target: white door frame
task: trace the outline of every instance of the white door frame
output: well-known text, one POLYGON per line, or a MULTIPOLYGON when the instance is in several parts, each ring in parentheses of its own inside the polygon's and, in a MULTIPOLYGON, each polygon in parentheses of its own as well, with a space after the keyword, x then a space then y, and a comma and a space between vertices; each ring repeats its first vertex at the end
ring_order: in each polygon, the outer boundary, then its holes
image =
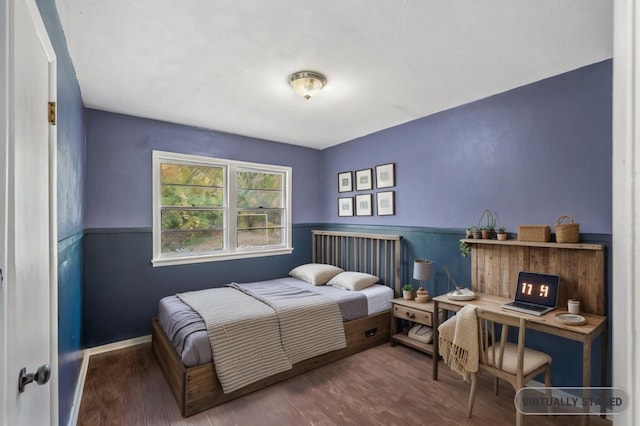
POLYGON ((612 202, 613 259, 612 300, 613 309, 610 317, 612 324, 612 355, 613 385, 625 389, 631 398, 627 412, 614 418, 615 424, 628 425, 640 424, 640 342, 638 335, 640 328, 640 262, 640 167, 640 0, 614 0, 614 12, 613 109, 612 202))
MULTIPOLYGON (((6 161, 8 157, 10 113, 9 109, 11 92, 10 81, 12 50, 12 10, 14 1, 23 1, 29 9, 34 20, 35 27, 49 61, 49 101, 57 102, 57 66, 56 55, 41 17, 35 0, 8 0, 0 2, 0 61, 1 65, 0 70, 0 210, 0 243, 5 245, 7 233, 7 198, 8 169, 6 161)), ((57 127, 49 124, 49 232, 48 241, 49 249, 50 335, 49 363, 52 371, 50 382, 50 425, 58 425, 58 309, 57 208, 57 127)), ((11 313, 11 306, 7 306, 6 286, 3 282, 0 286, 0 411, 0 424, 5 424, 7 420, 6 416, 8 399, 14 392, 9 390, 10 385, 18 380, 17 372, 8 371, 7 358, 8 324, 11 313), (15 376, 15 381, 10 380, 15 376)), ((0 269, 6 271, 6 245, 1 252, 5 255, 0 257, 0 269)))

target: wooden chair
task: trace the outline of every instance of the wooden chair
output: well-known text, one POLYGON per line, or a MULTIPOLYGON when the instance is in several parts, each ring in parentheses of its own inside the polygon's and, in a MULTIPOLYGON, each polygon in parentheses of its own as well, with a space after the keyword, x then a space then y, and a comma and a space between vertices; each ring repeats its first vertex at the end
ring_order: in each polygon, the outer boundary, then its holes
MULTIPOLYGON (((544 374, 545 387, 551 387, 550 365, 552 360, 550 356, 545 353, 533 350, 525 347, 526 318, 495 312, 488 311, 477 307, 476 312, 478 320, 479 360, 478 373, 472 374, 470 394, 468 404, 467 417, 471 417, 477 384, 477 375, 481 373, 487 373, 495 376, 494 385, 494 392, 498 395, 498 385, 499 379, 509 382, 516 391, 524 387, 526 383, 538 375, 544 374), (517 343, 512 343, 507 341, 508 332, 510 327, 518 328, 517 343)), ((523 414, 516 410, 516 422, 518 426, 522 425, 524 418, 523 414)))

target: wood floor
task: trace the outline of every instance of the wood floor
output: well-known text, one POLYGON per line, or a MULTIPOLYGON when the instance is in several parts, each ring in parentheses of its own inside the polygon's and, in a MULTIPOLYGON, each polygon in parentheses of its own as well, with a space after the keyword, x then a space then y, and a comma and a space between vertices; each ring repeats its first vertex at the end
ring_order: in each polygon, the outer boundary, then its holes
MULTIPOLYGON (((515 424, 514 392, 508 384, 501 385, 499 397, 493 394, 492 385, 488 377, 480 377, 472 419, 466 418, 466 406, 470 386, 463 382, 445 366, 440 365, 438 382, 432 380, 431 357, 406 347, 385 344, 336 362, 185 419, 180 414, 176 403, 153 355, 149 343, 131 348, 94 356, 90 360, 78 421, 79 425, 349 425, 463 425, 510 426, 515 424)), ((581 418, 572 416, 530 416, 525 419, 526 425, 578 425, 581 418)), ((591 425, 611 425, 609 421, 593 416, 589 419, 591 425)))

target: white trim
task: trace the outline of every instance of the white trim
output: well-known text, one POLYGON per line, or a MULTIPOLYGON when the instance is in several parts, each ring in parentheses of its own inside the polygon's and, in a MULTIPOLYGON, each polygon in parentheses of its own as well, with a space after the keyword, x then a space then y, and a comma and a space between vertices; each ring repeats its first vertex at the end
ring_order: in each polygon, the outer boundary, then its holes
POLYGON ((210 157, 152 150, 152 228, 153 252, 151 262, 154 267, 208 262, 291 254, 293 250, 292 243, 292 167, 231 160, 210 157), (163 163, 193 165, 194 163, 212 167, 220 167, 224 169, 224 187, 225 199, 223 208, 224 212, 223 236, 225 249, 200 253, 162 253, 161 242, 161 185, 160 166, 163 163), (235 219, 237 215, 236 210, 236 172, 240 170, 247 170, 259 172, 283 174, 283 184, 284 204, 282 208, 285 216, 283 225, 285 234, 283 244, 236 249, 235 219))
POLYGON ((616 424, 628 425, 640 424, 640 357, 640 340, 637 335, 640 328, 640 266, 637 261, 640 256, 640 142, 640 66, 640 3, 635 0, 617 0, 613 2, 614 12, 613 111, 612 200, 612 229, 613 233, 612 286, 612 354, 613 386, 624 388, 633 400, 626 412, 616 418, 616 424))
POLYGON ((82 399, 84 386, 86 381, 86 377, 91 356, 135 346, 152 342, 151 341, 151 335, 147 335, 135 338, 95 347, 86 349, 82 352, 82 363, 75 392, 72 406, 68 422, 68 426, 76 426, 82 399))

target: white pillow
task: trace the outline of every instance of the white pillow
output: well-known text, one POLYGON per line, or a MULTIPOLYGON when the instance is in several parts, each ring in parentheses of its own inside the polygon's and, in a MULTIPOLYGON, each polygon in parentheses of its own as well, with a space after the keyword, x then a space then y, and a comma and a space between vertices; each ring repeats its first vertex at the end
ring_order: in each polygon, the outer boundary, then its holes
POLYGON ((354 291, 360 290, 371 286, 379 281, 378 277, 370 274, 357 272, 342 272, 333 277, 327 284, 328 285, 354 291))
POLYGON ((324 264, 311 263, 298 266, 289 272, 289 275, 314 285, 324 285, 334 276, 344 271, 344 270, 336 266, 324 264))

